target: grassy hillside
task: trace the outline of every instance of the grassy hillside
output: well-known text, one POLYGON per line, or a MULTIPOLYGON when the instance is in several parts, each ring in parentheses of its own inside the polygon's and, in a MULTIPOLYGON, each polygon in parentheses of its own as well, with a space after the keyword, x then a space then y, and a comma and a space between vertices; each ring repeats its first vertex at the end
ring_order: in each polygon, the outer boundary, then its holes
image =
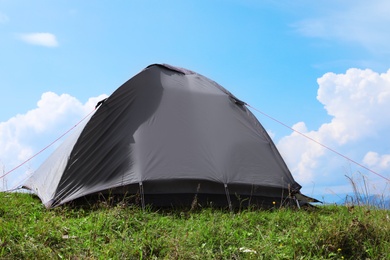
POLYGON ((110 206, 103 202, 90 208, 79 208, 66 206, 47 211, 37 198, 29 194, 9 193, 0 193, 0 259, 169 259, 367 259, 390 259, 390 211, 370 209, 366 207, 324 206, 317 209, 304 210, 278 209, 265 211, 253 210, 245 210, 233 213, 215 209, 207 209, 192 211, 169 210, 164 212, 150 209, 143 211, 137 207, 122 204, 110 206))

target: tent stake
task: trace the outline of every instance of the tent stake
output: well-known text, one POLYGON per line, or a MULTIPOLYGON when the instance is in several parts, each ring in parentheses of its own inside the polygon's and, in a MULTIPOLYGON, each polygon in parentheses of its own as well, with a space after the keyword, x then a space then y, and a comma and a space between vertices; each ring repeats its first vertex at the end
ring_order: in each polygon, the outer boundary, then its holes
POLYGON ((301 207, 300 207, 298 199, 294 196, 293 197, 293 198, 296 202, 298 209, 301 209, 301 207))
POLYGON ((141 199, 141 203, 143 211, 145 210, 145 205, 144 194, 143 183, 141 182, 139 182, 140 191, 141 199))
POLYGON ((226 195, 229 207, 229 210, 232 212, 233 211, 231 201, 229 192, 227 184, 224 184, 225 190, 226 195))

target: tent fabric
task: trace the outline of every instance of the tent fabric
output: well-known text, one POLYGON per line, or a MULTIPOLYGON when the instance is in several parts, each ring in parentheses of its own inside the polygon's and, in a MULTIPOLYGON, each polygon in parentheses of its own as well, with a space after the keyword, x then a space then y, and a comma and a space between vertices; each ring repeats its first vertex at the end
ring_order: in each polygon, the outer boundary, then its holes
POLYGON ((26 182, 24 186, 36 193, 48 208, 53 207, 86 195, 109 190, 140 193, 147 198, 160 198, 160 204, 173 205, 175 197, 194 194, 211 195, 219 195, 227 203, 229 196, 247 196, 263 200, 287 197, 290 192, 299 193, 301 186, 296 182, 271 139, 263 127, 242 101, 215 82, 193 71, 164 64, 152 64, 126 82, 102 103, 88 121, 77 129, 41 166, 26 182))

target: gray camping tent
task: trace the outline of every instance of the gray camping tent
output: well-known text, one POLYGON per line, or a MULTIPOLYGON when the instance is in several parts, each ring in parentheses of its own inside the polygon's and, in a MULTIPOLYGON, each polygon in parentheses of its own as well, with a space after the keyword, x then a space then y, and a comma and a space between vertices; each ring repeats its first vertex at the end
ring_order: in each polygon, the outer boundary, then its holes
POLYGON ((138 194, 142 203, 150 203, 162 206, 179 205, 190 205, 194 198, 204 202, 233 206, 238 203, 254 204, 268 206, 274 201, 278 202, 291 199, 291 195, 301 195, 299 191, 301 187, 294 179, 271 139, 253 114, 246 108, 245 104, 221 86, 205 77, 189 70, 166 65, 155 64, 149 66, 121 86, 100 106, 89 120, 69 137, 41 166, 23 185, 37 194, 48 208, 56 206, 87 195, 101 192, 138 194))

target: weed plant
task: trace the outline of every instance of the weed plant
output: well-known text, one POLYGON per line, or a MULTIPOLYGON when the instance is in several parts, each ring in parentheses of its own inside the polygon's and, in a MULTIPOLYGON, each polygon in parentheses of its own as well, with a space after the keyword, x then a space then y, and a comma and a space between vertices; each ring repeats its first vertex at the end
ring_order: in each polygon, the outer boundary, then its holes
POLYGON ((68 205, 49 210, 45 209, 38 198, 31 194, 15 193, 0 193, 0 259, 390 259, 390 226, 389 211, 361 206, 323 206, 304 210, 281 208, 266 210, 247 209, 232 213, 227 210, 210 208, 186 210, 179 209, 159 210, 147 208, 143 210, 139 207, 122 203, 111 204, 104 201, 85 207, 68 205))
POLYGON ((370 191, 370 186, 366 176, 360 172, 357 172, 349 175, 345 175, 349 181, 351 185, 353 192, 353 196, 346 196, 345 204, 352 205, 356 205, 360 206, 363 205, 367 207, 370 207, 386 209, 390 209, 390 199, 389 195, 390 189, 388 181, 385 186, 385 189, 379 192, 374 192, 377 194, 373 194, 370 191))

